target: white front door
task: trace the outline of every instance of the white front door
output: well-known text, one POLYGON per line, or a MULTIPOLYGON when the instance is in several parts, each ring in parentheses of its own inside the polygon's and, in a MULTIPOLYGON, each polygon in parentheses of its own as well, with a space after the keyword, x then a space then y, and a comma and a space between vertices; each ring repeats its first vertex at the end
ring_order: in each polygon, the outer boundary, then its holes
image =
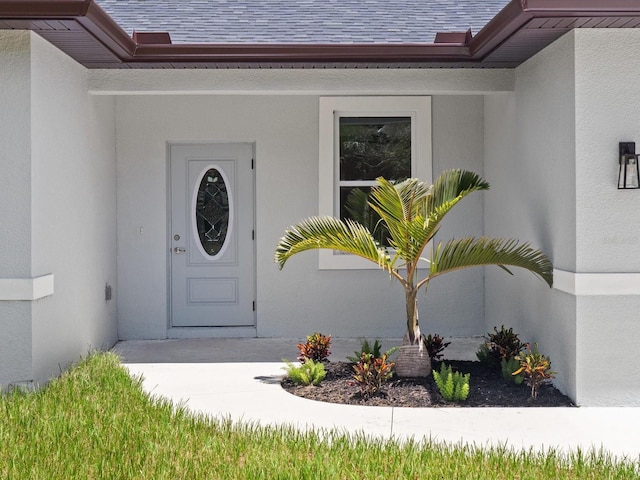
POLYGON ((171 327, 255 327, 254 202, 253 149, 251 144, 207 144, 203 145, 171 145, 170 150, 171 202, 170 237, 170 251, 171 327))

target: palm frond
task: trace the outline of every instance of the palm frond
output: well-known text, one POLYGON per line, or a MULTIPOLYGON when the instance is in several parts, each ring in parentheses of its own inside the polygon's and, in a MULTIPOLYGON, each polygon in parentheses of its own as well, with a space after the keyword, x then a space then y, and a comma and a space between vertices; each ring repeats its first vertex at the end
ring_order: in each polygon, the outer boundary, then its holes
POLYGON ((426 212, 426 201, 429 190, 427 185, 417 179, 408 179, 395 185, 382 178, 377 178, 378 185, 372 189, 370 203, 371 208, 375 210, 385 224, 390 234, 390 245, 396 252, 396 256, 406 261, 411 261, 418 257, 427 242, 423 243, 424 233, 424 216, 426 212))
POLYGON ((450 169, 441 173, 435 181, 430 191, 428 209, 430 214, 436 210, 440 210, 448 206, 447 211, 460 200, 470 193, 480 190, 488 190, 491 186, 477 174, 473 172, 459 169, 450 169))
POLYGON ((376 179, 379 184, 371 190, 370 200, 370 204, 380 215, 384 220, 390 224, 402 223, 412 219, 417 215, 424 213, 425 200, 430 188, 423 182, 414 178, 407 179, 395 185, 381 177, 376 179))
POLYGON ((496 265, 511 273, 507 266, 519 267, 529 270, 543 280, 551 287, 553 283, 553 267, 547 256, 540 250, 532 248, 529 243, 520 243, 515 239, 492 238, 483 237, 479 238, 470 237, 462 239, 449 241, 445 246, 438 245, 433 254, 431 260, 429 280, 437 276, 451 271, 474 266, 496 265))
POLYGON ((281 238, 276 248, 275 260, 281 270, 287 260, 296 253, 314 249, 332 249, 356 255, 376 263, 382 267, 386 267, 389 262, 389 255, 384 247, 379 246, 367 228, 351 220, 342 221, 332 217, 311 217, 285 231, 285 235, 281 238))

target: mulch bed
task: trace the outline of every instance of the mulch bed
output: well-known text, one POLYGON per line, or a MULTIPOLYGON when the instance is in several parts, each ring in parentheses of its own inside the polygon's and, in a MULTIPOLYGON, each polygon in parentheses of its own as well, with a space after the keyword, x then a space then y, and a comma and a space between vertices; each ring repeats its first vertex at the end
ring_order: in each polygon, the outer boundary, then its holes
MULTIPOLYGON (((325 365, 327 375, 320 386, 299 386, 285 378, 280 385, 291 394, 314 400, 332 403, 377 406, 419 407, 573 407, 574 403, 550 384, 545 384, 540 387, 537 399, 530 399, 530 388, 525 385, 517 385, 508 383, 503 379, 500 371, 493 371, 476 361, 462 361, 446 360, 447 364, 452 366, 453 370, 471 374, 470 381, 470 392, 467 400, 461 403, 449 403, 442 398, 431 376, 424 379, 399 379, 394 376, 377 395, 366 399, 361 396, 358 386, 353 380, 352 364, 344 362, 330 362, 325 365)), ((434 362, 434 369, 439 369, 439 364, 434 362)))

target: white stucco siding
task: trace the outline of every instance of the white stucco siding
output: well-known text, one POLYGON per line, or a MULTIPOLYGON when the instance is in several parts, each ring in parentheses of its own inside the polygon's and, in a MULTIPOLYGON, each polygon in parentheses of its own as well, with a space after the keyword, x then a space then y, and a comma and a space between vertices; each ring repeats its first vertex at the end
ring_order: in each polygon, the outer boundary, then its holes
MULTIPOLYGON (((576 60, 576 147, 577 271, 581 273, 640 273, 640 258, 635 254, 640 243, 640 211, 638 207, 638 191, 617 191, 617 165, 618 141, 635 141, 640 149, 640 87, 634 79, 640 74, 638 51, 640 47, 640 30, 579 30, 575 32, 576 60)), ((638 320, 639 296, 598 295, 578 297, 578 402, 593 405, 640 405, 640 371, 623 367, 632 362, 638 343, 638 320), (593 361, 604 349, 606 361, 593 361)))
MULTIPOLYGON (((0 30, 0 146, 0 159, 2 186, 0 193, 0 278, 21 281, 31 278, 31 225, 30 102, 30 36, 28 32, 0 30)), ((16 381, 27 381, 32 378, 31 309, 31 301, 0 300, 0 387, 16 381)))
POLYGON ((35 381, 43 381, 59 373, 60 369, 91 350, 111 347, 117 339, 116 301, 105 302, 105 284, 116 285, 115 183, 115 141, 114 100, 108 97, 97 98, 87 95, 87 71, 40 37, 32 33, 31 131, 32 201, 32 275, 37 276, 53 272, 55 276, 55 293, 33 303, 33 368, 35 381))
POLYGON ((89 71, 89 92, 96 95, 155 95, 160 94, 211 95, 311 95, 380 95, 481 94, 489 92, 507 92, 513 90, 514 74, 512 69, 335 69, 322 69, 308 68, 304 69, 133 69, 98 69, 89 71))
POLYGON ((640 257, 631 253, 640 246, 640 223, 640 211, 637 207, 638 191, 617 190, 618 158, 618 141, 637 141, 636 151, 640 151, 640 85, 635 79, 640 71, 638 52, 640 45, 640 31, 631 29, 609 30, 605 32, 595 29, 576 32, 576 174, 579 187, 576 193, 577 209, 577 271, 600 273, 608 272, 623 273, 640 273, 640 257))
MULTIPOLYGON (((485 97, 485 173, 493 188, 485 194, 485 230, 488 235, 513 237, 528 241, 548 254, 556 268, 574 270, 576 263, 575 245, 576 239, 575 185, 574 56, 573 37, 568 34, 516 69, 515 93, 485 97)), ((488 331, 503 324, 519 333, 522 340, 539 343, 540 351, 551 357, 553 366, 559 373, 555 384, 575 399, 576 391, 576 322, 575 297, 553 290, 527 272, 518 272, 515 279, 494 268, 486 268, 486 327, 488 331)))
POLYGON ((0 219, 0 243, 2 247, 1 278, 22 278, 31 276, 31 259, 30 240, 31 196, 30 179, 31 174, 30 155, 31 150, 30 139, 31 126, 30 121, 30 89, 31 69, 29 59, 31 46, 29 34, 25 32, 1 30, 0 35, 0 113, 0 161, 3 183, 0 193, 0 208, 2 212, 0 219))
POLYGON ((580 405, 599 406, 640 406, 640 374, 630 365, 634 365, 638 342, 638 311, 640 311, 640 296, 578 296, 577 303, 578 326, 577 330, 578 346, 578 366, 577 373, 578 395, 576 400, 580 405))
MULTIPOLYGON (((167 334, 167 142, 253 142, 256 148, 257 335, 262 336, 302 336, 317 330, 336 336, 402 336, 405 326, 403 292, 384 273, 376 271, 318 271, 317 251, 304 253, 290 260, 282 272, 273 263, 275 245, 287 227, 304 218, 318 213, 318 97, 305 95, 249 96, 182 96, 125 96, 117 98, 119 334, 121 338, 164 338, 167 334)), ((477 96, 437 98, 433 106, 434 150, 449 153, 445 159, 438 158, 437 169, 463 164, 478 171, 482 169, 482 102, 477 96), (452 127, 457 119, 466 124, 465 136, 452 127)), ((480 333, 482 328, 482 271, 440 282, 440 291, 435 283, 426 299, 423 320, 429 331, 460 335, 480 333), (465 286, 467 300, 462 302, 447 289, 457 282, 465 286)), ((481 234, 482 204, 478 202, 461 209, 458 219, 468 234, 481 234)))

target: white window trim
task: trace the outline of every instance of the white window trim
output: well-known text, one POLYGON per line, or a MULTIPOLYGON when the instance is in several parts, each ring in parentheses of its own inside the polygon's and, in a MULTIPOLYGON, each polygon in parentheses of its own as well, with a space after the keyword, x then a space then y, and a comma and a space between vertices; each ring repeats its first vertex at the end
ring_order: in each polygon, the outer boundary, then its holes
MULTIPOLYGON (((412 121, 412 175, 430 184, 432 183, 432 139, 431 116, 431 96, 381 96, 363 97, 320 97, 319 102, 319 216, 336 216, 336 206, 338 202, 339 148, 338 136, 339 118, 345 116, 378 116, 382 117, 397 116, 411 117, 412 121)), ((379 269, 374 263, 353 255, 347 255, 322 248, 319 252, 319 269, 379 269)))

